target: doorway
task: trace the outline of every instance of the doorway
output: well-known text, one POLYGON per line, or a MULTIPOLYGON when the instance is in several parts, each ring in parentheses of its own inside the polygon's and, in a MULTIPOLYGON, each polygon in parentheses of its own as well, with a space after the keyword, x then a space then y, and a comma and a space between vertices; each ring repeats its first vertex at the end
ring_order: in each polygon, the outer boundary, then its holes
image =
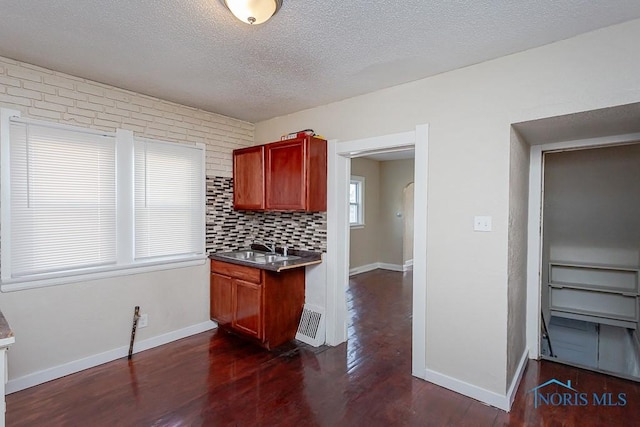
POLYGON ((541 303, 544 334, 541 339, 541 356, 546 359, 579 366, 597 371, 640 381, 640 340, 638 336, 638 283, 640 268, 640 150, 639 143, 575 150, 548 151, 543 153, 542 270, 541 303))
POLYGON ((327 254, 327 344, 336 345, 345 341, 347 337, 347 311, 345 291, 349 276, 349 256, 348 185, 351 176, 350 159, 354 157, 382 152, 401 151, 413 148, 415 153, 414 245, 412 323, 412 375, 421 378, 426 377, 426 301, 427 285, 426 281, 427 229, 427 181, 428 151, 428 125, 420 125, 413 131, 345 142, 329 141, 328 171, 327 254))
POLYGON ((350 240, 349 269, 350 276, 377 269, 405 272, 411 268, 413 257, 413 208, 414 150, 405 150, 351 158, 351 176, 349 197, 350 209, 350 240))
POLYGON ((351 180, 349 184, 349 220, 350 224, 349 247, 349 278, 345 291, 348 309, 348 321, 347 362, 350 369, 383 360, 386 350, 394 354, 394 369, 399 378, 408 378, 411 374, 411 351, 412 271, 405 263, 405 246, 413 243, 413 194, 410 199, 406 187, 414 180, 414 154, 412 150, 396 151, 351 158, 351 180), (410 228, 404 225, 411 219, 410 228))
MULTIPOLYGON (((567 282, 577 281, 576 274, 582 277, 583 283, 601 274, 594 274, 593 267, 599 272, 602 262, 595 262, 598 253, 610 256, 613 252, 609 250, 582 250, 576 259, 580 258, 580 262, 569 262, 558 258, 567 257, 567 250, 560 247, 560 252, 556 249, 552 257, 550 248, 545 250, 544 211, 544 162, 546 153, 565 152, 620 146, 640 141, 640 133, 550 143, 531 146, 530 155, 529 194, 528 256, 527 279, 527 313, 526 332, 530 358, 539 359, 549 352, 545 329, 546 323, 551 321, 551 307, 557 312, 567 313, 561 318, 572 317, 568 320, 557 321, 558 327, 581 328, 584 334, 594 336, 596 331, 592 324, 601 322, 591 322, 594 313, 577 313, 575 308, 566 306, 580 300, 586 303, 590 297, 586 294, 570 295, 565 291, 577 286, 550 286, 550 282, 567 282), (572 320, 588 322, 583 324, 573 324, 572 320), (549 295, 553 291, 557 295, 549 295)), ((586 363, 575 362, 574 364, 588 367, 586 363)), ((593 343, 592 347, 597 353, 597 343, 593 343)), ((601 312, 598 317, 607 317, 601 312)))

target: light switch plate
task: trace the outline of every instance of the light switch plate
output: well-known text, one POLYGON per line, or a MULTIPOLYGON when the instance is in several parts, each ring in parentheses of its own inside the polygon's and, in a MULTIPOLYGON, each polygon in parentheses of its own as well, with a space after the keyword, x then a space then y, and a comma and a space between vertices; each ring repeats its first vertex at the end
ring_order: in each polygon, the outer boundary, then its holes
POLYGON ((488 232, 492 231, 492 217, 490 216, 475 216, 474 219, 474 231, 488 232))

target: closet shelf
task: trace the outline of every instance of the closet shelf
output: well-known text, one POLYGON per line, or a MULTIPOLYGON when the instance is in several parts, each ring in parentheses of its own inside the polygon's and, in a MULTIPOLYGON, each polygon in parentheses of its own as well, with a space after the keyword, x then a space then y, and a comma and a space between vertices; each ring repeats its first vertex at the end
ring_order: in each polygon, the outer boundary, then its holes
POLYGON ((639 280, 640 272, 639 267, 562 261, 550 261, 548 269, 549 308, 553 316, 568 318, 631 328, 637 328, 639 318, 640 306, 639 280))
POLYGON ((603 313, 593 312, 585 310, 571 309, 572 310, 552 309, 550 311, 551 316, 560 317, 597 323, 605 324, 633 329, 637 329, 637 322, 635 317, 617 316, 613 317, 608 315, 603 315, 603 313))
POLYGON ((573 308, 570 309, 552 308, 552 312, 574 313, 592 317, 608 318, 626 321, 636 321, 635 317, 631 316, 626 316, 618 314, 616 315, 609 313, 605 313, 592 311, 573 308))
POLYGON ((604 270, 614 270, 634 272, 640 272, 640 266, 621 265, 617 265, 596 263, 587 263, 568 261, 550 261, 549 264, 556 266, 569 267, 582 268, 604 270))
POLYGON ((637 296, 639 292, 639 269, 635 267, 625 266, 619 266, 591 263, 563 262, 553 261, 549 263, 549 269, 548 284, 551 286, 556 285, 564 287, 570 287, 574 289, 581 289, 594 291, 620 293, 631 296, 637 296))
POLYGON ((561 289, 565 288, 583 290, 606 293, 623 295, 624 296, 636 297, 639 295, 637 291, 631 290, 627 288, 610 286, 595 285, 585 284, 571 283, 561 282, 553 282, 548 284, 550 287, 556 289, 561 289))

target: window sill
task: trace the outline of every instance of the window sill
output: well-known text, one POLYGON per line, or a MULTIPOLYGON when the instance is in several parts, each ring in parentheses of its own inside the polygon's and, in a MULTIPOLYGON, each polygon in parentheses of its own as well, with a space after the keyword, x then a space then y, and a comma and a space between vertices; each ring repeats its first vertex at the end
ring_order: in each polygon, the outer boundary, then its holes
POLYGON ((189 258, 176 260, 151 261, 134 265, 129 265, 121 267, 111 267, 107 269, 99 271, 62 275, 54 277, 31 278, 17 279, 2 282, 0 289, 1 292, 10 292, 73 283, 129 275, 172 269, 203 265, 206 263, 207 253, 189 258))
POLYGON ((365 228, 365 224, 354 224, 349 226, 351 227, 349 228, 354 229, 361 229, 365 228))

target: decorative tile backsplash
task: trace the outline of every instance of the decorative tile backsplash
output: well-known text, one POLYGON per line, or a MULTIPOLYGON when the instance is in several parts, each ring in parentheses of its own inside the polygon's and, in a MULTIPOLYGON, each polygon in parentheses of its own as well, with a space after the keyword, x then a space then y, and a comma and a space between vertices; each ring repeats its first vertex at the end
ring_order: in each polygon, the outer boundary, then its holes
POLYGON ((286 245, 292 249, 308 250, 326 252, 326 213, 280 212, 264 212, 234 211, 233 206, 233 179, 224 177, 211 177, 207 176, 207 211, 206 246, 208 252, 214 252, 234 250, 248 247, 255 240, 264 240, 275 241, 278 246, 286 245))

